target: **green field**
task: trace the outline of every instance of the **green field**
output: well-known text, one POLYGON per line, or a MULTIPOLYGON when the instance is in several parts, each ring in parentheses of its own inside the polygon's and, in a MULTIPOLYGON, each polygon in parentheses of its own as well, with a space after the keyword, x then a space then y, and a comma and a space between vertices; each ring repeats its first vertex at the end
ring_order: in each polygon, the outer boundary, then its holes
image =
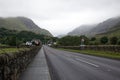
POLYGON ((60 50, 70 51, 71 52, 75 52, 83 54, 87 54, 90 55, 103 57, 115 59, 120 59, 120 52, 115 52, 117 53, 113 52, 107 51, 102 51, 88 50, 78 50, 66 49, 60 48, 60 50))
POLYGON ((120 38, 120 29, 112 31, 110 31, 106 33, 97 35, 95 36, 98 38, 105 36, 110 37, 108 38, 113 37, 115 37, 113 36, 120 38))
POLYGON ((23 51, 27 50, 26 51, 30 49, 28 48, 2 48, 4 49, 0 49, 0 54, 7 53, 13 53, 23 51))

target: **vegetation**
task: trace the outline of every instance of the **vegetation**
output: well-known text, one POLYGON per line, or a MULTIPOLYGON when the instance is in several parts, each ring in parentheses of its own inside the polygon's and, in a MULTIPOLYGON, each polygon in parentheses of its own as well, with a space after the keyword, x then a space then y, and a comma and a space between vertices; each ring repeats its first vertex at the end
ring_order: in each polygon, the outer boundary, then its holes
POLYGON ((110 43, 114 45, 117 44, 118 38, 116 37, 111 37, 110 39, 110 43))
POLYGON ((95 41, 96 39, 96 37, 92 37, 91 40, 91 41, 95 41))
POLYGON ((0 43, 3 44, 9 45, 12 46, 19 46, 21 44, 26 42, 27 41, 31 41, 33 39, 39 39, 44 43, 45 43, 45 38, 48 37, 48 40, 47 38, 46 43, 51 37, 39 34, 34 33, 29 31, 21 31, 19 32, 15 30, 9 30, 4 28, 0 28, 0 43))
POLYGON ((59 39, 57 39, 58 45, 61 46, 80 46, 81 44, 88 45, 120 45, 120 38, 116 37, 117 36, 111 37, 110 38, 106 36, 98 37, 100 38, 96 37, 89 38, 83 35, 82 36, 78 37, 80 36, 66 36, 59 39), (84 42, 80 41, 83 39, 84 39, 84 42))
POLYGON ((2 48, 4 49, 0 49, 0 54, 7 53, 13 53, 22 51, 26 51, 30 49, 28 48, 2 48))
POLYGON ((107 36, 108 38, 117 37, 119 40, 120 38, 120 30, 119 29, 111 32, 109 32, 102 34, 96 35, 96 38, 100 38, 104 36, 107 36))
POLYGON ((118 45, 120 45, 120 39, 118 39, 117 44, 118 45))
MULTIPOLYGON (((109 28, 108 31, 105 32, 97 35, 96 35, 96 37, 103 37, 103 36, 107 36, 109 39, 110 37, 117 37, 120 38, 120 22, 117 22, 118 23, 113 26, 113 27, 110 28, 108 27, 109 28)), ((120 21, 120 18, 117 21, 120 21)), ((112 21, 114 23, 114 21, 112 21)), ((108 26, 109 24, 106 27, 108 26)), ((116 21, 115 21, 116 22, 116 21)), ((110 26, 111 26, 111 25, 110 26)))
POLYGON ((101 44, 106 44, 108 42, 108 38, 106 36, 102 36, 104 37, 100 37, 102 38, 100 40, 101 44))
POLYGON ((61 37, 58 41, 58 44, 62 46, 79 46, 81 44, 81 40, 84 39, 84 44, 86 44, 87 45, 89 40, 88 39, 87 37, 82 35, 83 36, 77 37, 79 36, 66 36, 62 38, 61 37))
POLYGON ((77 52, 78 53, 91 55, 103 57, 115 59, 120 59, 120 53, 115 52, 117 53, 113 52, 107 51, 102 51, 88 50, 79 50, 65 49, 61 49, 60 47, 60 50, 64 50, 73 52, 77 52))

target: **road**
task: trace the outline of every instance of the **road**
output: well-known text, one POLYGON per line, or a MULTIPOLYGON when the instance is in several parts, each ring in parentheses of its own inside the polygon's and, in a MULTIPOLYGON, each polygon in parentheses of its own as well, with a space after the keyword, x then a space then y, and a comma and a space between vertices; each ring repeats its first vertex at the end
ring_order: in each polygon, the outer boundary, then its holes
POLYGON ((109 59, 94 56, 86 55, 78 53, 71 52, 54 49, 46 46, 44 46, 44 50, 47 58, 49 68, 52 80, 120 80, 120 61, 109 59))

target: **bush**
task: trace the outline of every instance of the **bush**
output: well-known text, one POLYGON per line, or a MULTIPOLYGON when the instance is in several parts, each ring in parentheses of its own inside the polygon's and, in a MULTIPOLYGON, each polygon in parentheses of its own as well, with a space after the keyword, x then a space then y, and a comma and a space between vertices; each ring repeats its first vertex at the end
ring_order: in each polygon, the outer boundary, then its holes
POLYGON ((6 43, 11 46, 16 46, 16 37, 15 36, 11 36, 9 37, 8 37, 6 41, 8 41, 6 43))
POLYGON ((93 37, 92 36, 91 41, 95 41, 96 39, 97 38, 93 37))
POLYGON ((106 44, 108 41, 108 37, 104 36, 105 37, 101 37, 100 41, 102 44, 106 44))
POLYGON ((120 40, 118 40, 117 44, 120 45, 120 40))
POLYGON ((114 44, 113 45, 117 44, 118 38, 116 37, 111 37, 110 40, 110 44, 114 44))

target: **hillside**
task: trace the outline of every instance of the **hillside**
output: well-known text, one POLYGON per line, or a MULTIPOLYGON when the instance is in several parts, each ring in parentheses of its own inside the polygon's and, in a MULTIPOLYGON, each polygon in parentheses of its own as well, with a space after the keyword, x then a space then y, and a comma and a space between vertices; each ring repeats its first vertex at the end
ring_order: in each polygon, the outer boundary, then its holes
POLYGON ((94 28, 90 31, 89 30, 90 34, 97 35, 95 34, 99 34, 108 32, 112 30, 112 28, 116 29, 115 25, 116 27, 120 21, 120 17, 116 17, 118 18, 111 18, 101 23, 100 23, 94 28))
POLYGON ((89 35, 88 32, 89 31, 97 25, 83 25, 81 26, 80 26, 76 28, 72 31, 67 34, 69 35, 73 35, 71 36, 80 35, 89 35))
POLYGON ((4 28, 12 30, 23 31, 30 31, 34 32, 38 34, 49 35, 47 36, 52 36, 52 34, 48 31, 39 27, 30 19, 23 17, 11 17, 9 18, 0 18, 0 28, 4 28))
POLYGON ((13 46, 19 45, 25 43, 26 41, 30 41, 34 39, 40 39, 42 42, 43 44, 45 41, 45 39, 46 35, 42 35, 34 33, 35 32, 27 31, 21 31, 11 30, 3 28, 0 28, 0 44, 8 45, 13 46))
POLYGON ((107 32, 95 35, 98 37, 106 36, 111 37, 115 36, 120 38, 120 22, 118 23, 114 26, 115 27, 110 28, 107 32))
POLYGON ((75 29, 69 33, 67 34, 70 35, 79 35, 77 36, 82 35, 93 36, 97 35, 101 35, 105 34, 103 35, 107 34, 116 35, 116 36, 120 35, 119 33, 118 35, 120 28, 120 17, 115 17, 117 18, 111 18, 96 25, 90 26, 92 25, 82 26, 81 26, 75 29))

